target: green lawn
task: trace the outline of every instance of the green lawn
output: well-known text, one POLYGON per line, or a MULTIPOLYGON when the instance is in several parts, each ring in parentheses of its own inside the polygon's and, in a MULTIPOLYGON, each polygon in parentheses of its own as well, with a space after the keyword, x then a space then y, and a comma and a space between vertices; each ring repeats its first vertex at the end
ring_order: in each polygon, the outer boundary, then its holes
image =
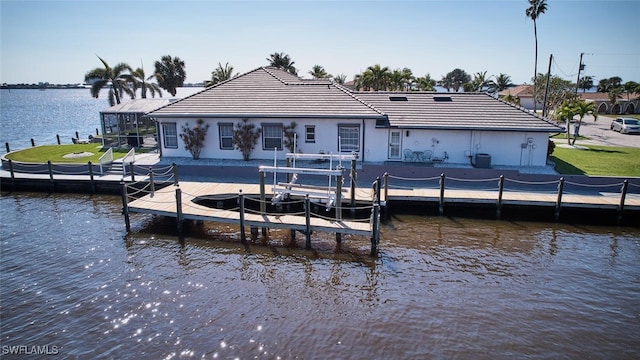
MULTIPOLYGON (((100 158, 104 153, 101 144, 91 143, 89 144, 46 145, 29 148, 6 155, 6 158, 14 161, 36 163, 45 163, 50 160, 53 163, 81 163, 85 164, 90 161, 97 164, 100 158), (64 155, 87 152, 93 153, 92 156, 77 158, 64 158, 64 155)), ((116 160, 125 156, 128 150, 114 150, 114 157, 116 160)))
POLYGON ((593 175, 610 176, 625 176, 640 177, 640 148, 599 146, 590 145, 585 149, 556 147, 550 159, 555 162, 557 171, 561 174, 593 175))

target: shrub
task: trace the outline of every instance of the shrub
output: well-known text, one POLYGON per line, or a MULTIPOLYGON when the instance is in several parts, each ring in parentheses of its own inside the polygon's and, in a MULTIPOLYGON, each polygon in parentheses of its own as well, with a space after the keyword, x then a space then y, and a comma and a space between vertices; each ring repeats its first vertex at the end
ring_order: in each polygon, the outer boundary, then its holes
POLYGON ((204 120, 198 119, 196 124, 194 128, 190 128, 188 123, 182 126, 182 132, 180 135, 180 137, 183 141, 185 145, 185 149, 191 153, 194 160, 198 160, 200 156, 200 153, 205 143, 205 138, 209 128, 209 124, 204 125, 204 120))

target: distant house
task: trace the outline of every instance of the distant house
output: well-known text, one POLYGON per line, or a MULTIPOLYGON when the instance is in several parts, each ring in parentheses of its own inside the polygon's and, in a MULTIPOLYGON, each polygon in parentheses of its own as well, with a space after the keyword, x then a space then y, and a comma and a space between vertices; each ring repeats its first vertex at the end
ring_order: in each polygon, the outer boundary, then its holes
POLYGON ((564 130, 552 122, 483 93, 387 92, 354 92, 329 80, 306 80, 278 69, 262 67, 145 114, 155 120, 158 125, 161 157, 191 157, 179 137, 183 125, 193 126, 199 118, 211 125, 200 158, 223 159, 242 159, 242 155, 234 146, 232 138, 235 125, 245 119, 261 131, 260 140, 251 155, 251 159, 274 159, 274 148, 282 159, 287 151, 284 145, 284 128, 296 123, 297 143, 296 152, 345 154, 357 152, 362 163, 397 162, 444 162, 464 164, 476 163, 477 155, 490 158, 493 165, 542 166, 546 164, 549 133, 560 132, 564 130))
POLYGON ((635 114, 640 113, 640 94, 629 94, 623 93, 617 100, 612 107, 608 93, 596 92, 580 92, 579 95, 584 101, 591 101, 596 104, 597 112, 600 114, 610 114, 614 115, 623 114, 635 114))
MULTIPOLYGON (((528 85, 520 85, 503 90, 498 93, 498 96, 501 98, 510 95, 519 99, 520 103, 520 106, 528 110, 533 110, 534 106, 533 93, 534 85, 528 85)), ((540 101, 536 107, 538 110, 542 110, 543 105, 540 101)))

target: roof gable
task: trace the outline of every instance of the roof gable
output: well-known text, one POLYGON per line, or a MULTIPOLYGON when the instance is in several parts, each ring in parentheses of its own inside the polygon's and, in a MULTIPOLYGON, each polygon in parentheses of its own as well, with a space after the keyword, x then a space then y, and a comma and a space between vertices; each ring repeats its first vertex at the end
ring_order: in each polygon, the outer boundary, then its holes
POLYGON ((281 69, 261 67, 216 85, 147 114, 153 117, 309 117, 378 118, 384 116, 381 112, 358 100, 347 90, 330 80, 323 79, 315 80, 302 79, 281 69))

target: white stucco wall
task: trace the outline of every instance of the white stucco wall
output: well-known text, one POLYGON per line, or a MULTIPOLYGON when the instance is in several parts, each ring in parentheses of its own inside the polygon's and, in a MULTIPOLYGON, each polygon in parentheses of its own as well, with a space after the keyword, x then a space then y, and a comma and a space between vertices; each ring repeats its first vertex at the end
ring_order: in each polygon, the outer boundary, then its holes
MULTIPOLYGON (((284 119, 264 118, 250 120, 258 129, 265 123, 277 123, 287 127, 293 120, 297 124, 296 131, 298 135, 297 152, 312 154, 321 152, 338 154, 338 124, 357 125, 360 129, 360 161, 372 162, 401 161, 404 149, 415 151, 431 151, 432 158, 446 159, 445 162, 456 164, 470 164, 473 156, 479 153, 491 155, 491 165, 522 166, 546 166, 548 139, 548 133, 536 133, 505 131, 439 130, 413 129, 404 129, 394 129, 401 132, 401 157, 397 159, 389 159, 389 128, 375 128, 375 119, 284 119), (305 142, 305 125, 315 126, 315 142, 305 142)), ((236 118, 203 119, 210 126, 206 139, 206 144, 201 153, 201 158, 242 160, 242 153, 238 150, 220 149, 218 123, 237 123, 242 121, 236 118)), ((166 148, 161 132, 162 146, 162 155, 169 157, 191 157, 190 153, 185 149, 182 140, 178 137, 178 148, 166 148)), ((274 158, 273 149, 263 149, 261 137, 251 155, 251 159, 261 159, 270 160, 274 158)), ((161 123, 175 123, 179 135, 183 125, 188 122, 190 126, 194 125, 197 119, 160 119, 161 123)), ((277 159, 283 159, 288 150, 286 148, 278 151, 277 159)))
MULTIPOLYGON (((338 146, 338 125, 352 125, 360 127, 360 152, 363 152, 363 142, 369 142, 368 137, 375 125, 375 120, 369 119, 309 119, 255 118, 249 120, 249 123, 254 124, 256 129, 261 128, 264 123, 281 124, 288 127, 292 122, 296 122, 297 143, 297 152, 311 154, 320 152, 338 154, 340 150, 338 146), (315 126, 315 142, 306 142, 306 126, 315 126)), ((242 119, 232 118, 203 118, 205 124, 209 124, 209 129, 206 138, 206 143, 201 152, 201 158, 224 159, 243 159, 240 150, 220 149, 219 130, 218 124, 223 123, 239 123, 242 119)), ((190 153, 185 149, 182 140, 178 137, 178 148, 167 148, 164 139, 161 126, 159 126, 160 132, 159 136, 162 141, 162 155, 169 157, 191 157, 190 153)), ((251 153, 251 159, 266 159, 270 160, 274 158, 274 149, 263 149, 262 136, 251 153)), ((182 131, 182 126, 188 123, 190 127, 194 126, 198 119, 172 119, 166 118, 158 121, 162 123, 175 123, 178 136, 182 131)), ((386 134, 375 134, 384 136, 382 143, 377 139, 378 146, 372 141, 371 146, 367 146, 370 153, 378 155, 380 146, 384 151, 384 155, 386 159, 386 134)), ((289 150, 285 148, 277 152, 278 159, 282 159, 289 150)), ((342 152, 346 155, 350 152, 342 152)))

